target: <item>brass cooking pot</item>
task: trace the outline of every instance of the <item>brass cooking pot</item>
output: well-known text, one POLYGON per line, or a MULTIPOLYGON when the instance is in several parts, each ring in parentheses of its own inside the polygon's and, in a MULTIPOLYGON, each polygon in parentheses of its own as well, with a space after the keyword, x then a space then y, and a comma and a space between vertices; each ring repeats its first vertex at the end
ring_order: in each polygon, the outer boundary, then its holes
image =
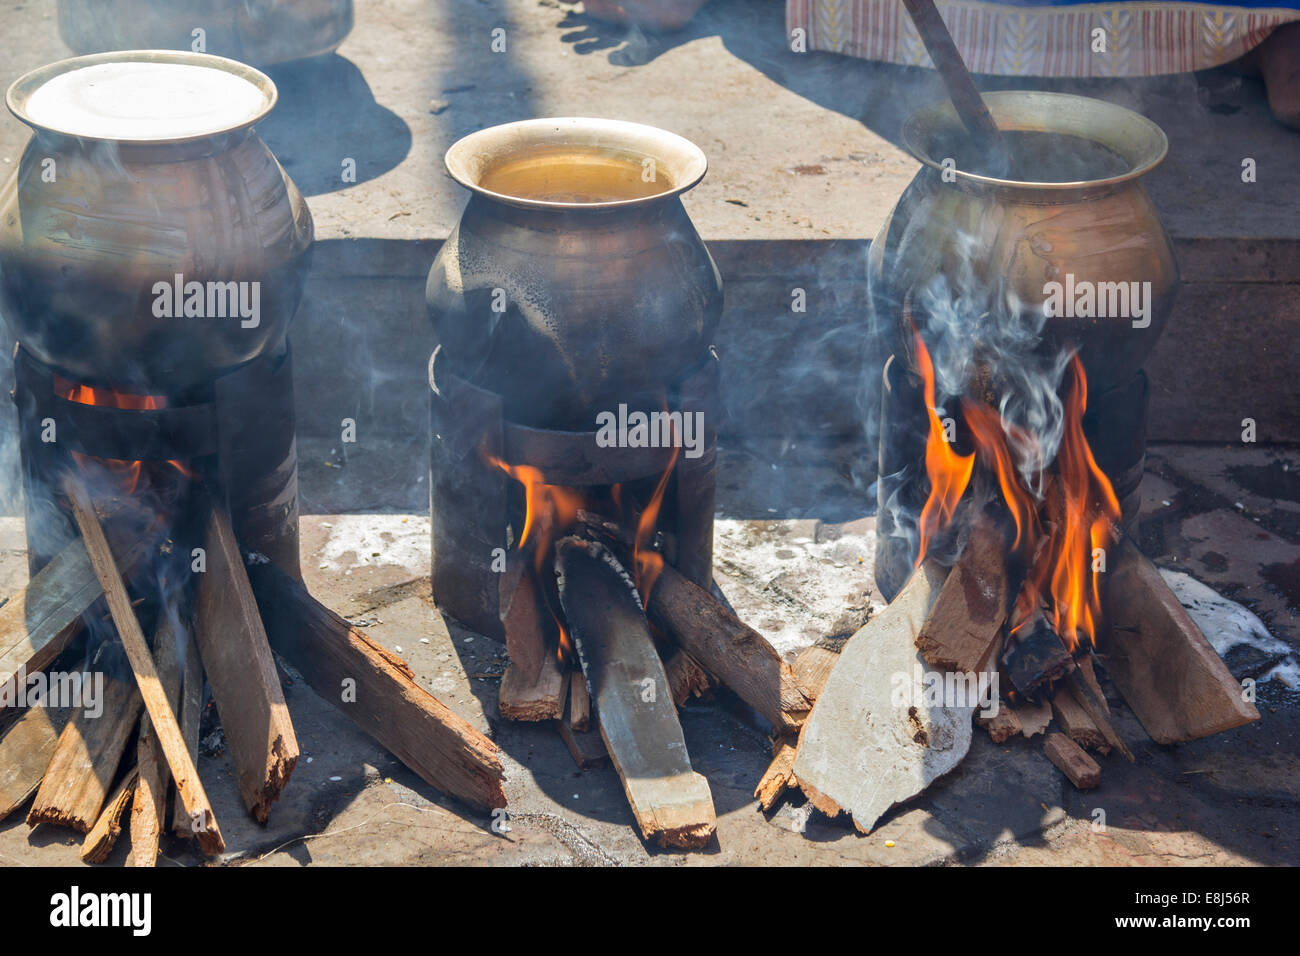
POLYGON ((202 30, 203 50, 255 65, 264 66, 333 52, 353 29, 353 0, 57 0, 59 31, 65 43, 77 53, 86 54, 118 50, 148 49, 195 50, 195 30, 202 30))
POLYGON ((586 431, 595 428, 593 414, 678 382, 704 359, 722 309, 722 285, 716 266, 682 205, 680 195, 703 179, 707 164, 701 149, 679 136, 645 125, 605 119, 555 118, 510 123, 474 133, 453 144, 444 161, 451 176, 473 193, 460 220, 438 253, 427 278, 426 298, 437 341, 451 369, 461 377, 501 395, 506 417, 523 425, 586 431))
MULTIPOLYGON (((1169 317, 1178 285, 1178 271, 1169 238, 1141 181, 1165 156, 1168 140, 1157 125, 1131 110, 1097 99, 1057 93, 1009 91, 983 94, 998 127, 1009 135, 1014 172, 1001 178, 963 167, 962 127, 950 103, 932 106, 912 115, 902 127, 903 145, 923 164, 870 246, 868 269, 875 336, 881 363, 890 354, 900 354, 914 373, 916 368, 904 304, 922 313, 940 289, 947 314, 927 319, 960 323, 972 341, 982 338, 977 323, 1001 323, 1036 339, 1042 352, 1078 346, 1092 393, 1129 383, 1145 361, 1169 317), (1068 291, 1091 289, 1108 304, 1091 310, 1120 313, 1085 317, 1044 313, 1045 302, 1056 313, 1068 291), (1135 297, 1125 312, 1117 294, 1135 289, 1147 314, 1135 315, 1135 297), (1015 154, 1018 149, 1036 144, 1048 146, 1035 158, 1015 154), (1053 140, 1024 134, 1052 134, 1053 140)), ((871 382, 880 381, 878 364, 871 382)))
POLYGON ((277 92, 268 77, 243 64, 209 55, 160 51, 133 51, 72 58, 30 72, 11 85, 5 100, 11 112, 35 131, 13 173, 0 187, 0 314, 28 352, 86 384, 141 385, 170 392, 198 384, 280 345, 300 300, 314 231, 307 203, 252 127, 273 108, 277 92), (204 290, 194 315, 182 309, 192 289, 204 290), (248 314, 235 314, 234 296, 240 296, 248 314))

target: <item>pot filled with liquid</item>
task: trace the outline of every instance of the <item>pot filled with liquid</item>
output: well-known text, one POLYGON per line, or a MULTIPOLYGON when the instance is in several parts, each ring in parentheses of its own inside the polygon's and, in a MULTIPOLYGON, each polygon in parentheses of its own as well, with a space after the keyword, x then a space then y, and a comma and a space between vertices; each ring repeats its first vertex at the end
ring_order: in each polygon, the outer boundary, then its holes
POLYGON ((504 414, 510 420, 537 427, 590 431, 596 413, 678 382, 704 359, 722 309, 722 284, 715 265, 679 197, 699 182, 707 169, 704 154, 690 141, 651 126, 603 119, 557 118, 524 121, 485 129, 456 142, 445 156, 447 169, 472 195, 458 224, 443 245, 428 275, 426 299, 442 358, 456 375, 502 396, 504 414))

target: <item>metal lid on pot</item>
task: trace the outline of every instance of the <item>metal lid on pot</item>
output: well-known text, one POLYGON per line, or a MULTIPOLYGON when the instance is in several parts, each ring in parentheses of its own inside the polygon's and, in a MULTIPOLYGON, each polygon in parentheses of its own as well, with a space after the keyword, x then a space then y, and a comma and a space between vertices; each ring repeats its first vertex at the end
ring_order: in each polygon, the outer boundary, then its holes
POLYGON ((8 90, 5 103, 18 119, 37 130, 80 139, 154 145, 199 141, 249 128, 269 113, 277 98, 275 85, 263 73, 236 61, 205 54, 165 51, 123 51, 68 59, 39 68, 18 79, 8 90))

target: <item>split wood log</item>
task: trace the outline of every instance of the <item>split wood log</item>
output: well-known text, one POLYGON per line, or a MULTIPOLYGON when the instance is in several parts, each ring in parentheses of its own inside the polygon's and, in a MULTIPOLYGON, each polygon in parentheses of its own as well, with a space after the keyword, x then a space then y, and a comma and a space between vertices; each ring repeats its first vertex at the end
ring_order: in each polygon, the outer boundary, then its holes
POLYGON ((209 856, 224 852, 225 844, 211 806, 183 740, 173 711, 159 680, 153 660, 107 540, 95 514, 86 491, 74 475, 65 477, 64 487, 93 566, 102 587, 146 710, 149 714, 192 826, 197 833, 200 848, 209 856))
POLYGON ((786 738, 779 738, 774 746, 774 758, 754 791, 754 796, 758 799, 762 812, 769 813, 785 791, 796 784, 793 769, 798 746, 786 738))
POLYGON ((0 734, 0 822, 16 810, 38 790, 68 718, 67 709, 33 706, 24 711, 20 717, 0 734))
POLYGON ((1017 704, 1014 709, 1021 726, 1021 731, 1025 737, 1029 738, 1037 734, 1045 733, 1052 719, 1052 713, 1050 703, 1045 700, 1034 702, 1025 702, 1017 704))
POLYGON ((405 661, 387 651, 319 602, 274 564, 260 564, 247 569, 274 649, 299 671, 316 692, 339 709, 427 783, 479 810, 506 806, 503 768, 497 745, 419 686, 405 661))
MULTIPOLYGON (((134 866, 151 867, 156 865, 165 818, 166 800, 171 778, 149 716, 142 716, 137 743, 137 758, 138 774, 130 819, 131 853, 134 866)), ((178 657, 176 628, 164 615, 164 622, 156 629, 153 645, 154 660, 163 689, 174 710, 179 707, 181 674, 178 657)))
MULTIPOLYGON (((193 762, 197 765, 200 727, 204 700, 204 676, 197 646, 191 628, 185 628, 186 634, 184 641, 185 652, 181 685, 179 723, 183 742, 193 762)), ((173 832, 179 836, 188 838, 194 835, 189 818, 185 813, 181 796, 177 791, 174 797, 172 820, 173 832)))
POLYGON ((1097 678, 1093 661, 1092 655, 1088 654, 1076 660, 1076 671, 1071 675, 1071 679, 1079 681, 1086 687, 1089 698, 1108 716, 1111 712, 1108 702, 1097 678))
POLYGON ((549 615, 538 592, 537 582, 532 572, 533 552, 512 551, 507 558, 505 572, 499 576, 498 585, 499 614, 504 631, 509 659, 526 685, 536 684, 546 658, 555 656, 552 652, 548 654, 545 623, 549 615))
POLYGON ((1060 729, 1084 750, 1098 751, 1104 755, 1110 751, 1110 745, 1077 697, 1069 683, 1059 683, 1055 688, 1051 703, 1053 715, 1060 729))
POLYGON ((142 705, 140 694, 131 679, 104 675, 102 700, 97 701, 94 710, 82 708, 64 728, 27 817, 29 826, 45 823, 66 826, 83 833, 88 832, 98 818, 129 742, 135 730, 142 705))
POLYGON ((271 806, 286 786, 299 758, 299 747, 257 603, 248 580, 245 564, 225 507, 214 498, 209 509, 205 541, 206 571, 199 576, 194 616, 196 642, 218 712, 244 805, 259 823, 267 822, 271 806))
POLYGON ((691 655, 680 649, 673 652, 664 665, 675 706, 681 708, 690 697, 700 697, 711 689, 712 683, 708 674, 691 655))
MULTIPOLYGON (((574 724, 573 711, 575 695, 571 692, 565 716, 555 722, 556 728, 569 750, 578 767, 584 769, 608 764, 609 757, 598 728, 598 716, 590 706, 590 701, 588 697, 588 727, 579 731, 574 724)), ((586 689, 585 675, 579 670, 574 672, 575 688, 580 680, 586 689)))
POLYGON ((659 575, 649 602, 649 617, 707 671, 763 716, 779 734, 794 731, 804 722, 811 705, 796 685, 792 671, 762 635, 743 623, 705 590, 697 586, 670 566, 665 565, 659 575))
POLYGON ((1101 771, 1097 762, 1067 736, 1057 731, 1048 734, 1044 742, 1044 752, 1048 758, 1071 782, 1079 790, 1093 789, 1100 784, 1101 771))
POLYGON ((1007 616, 1009 590, 1007 564, 1008 539, 1005 515, 985 509, 979 512, 972 521, 967 542, 944 584, 916 642, 926 662, 933 666, 962 673, 982 673, 994 658, 1007 616))
POLYGON ((591 706, 590 696, 585 677, 581 670, 572 672, 567 709, 567 715, 568 723, 575 732, 586 733, 590 727, 591 706))
MULTIPOLYGON (((1135 757, 1114 728, 1109 719, 1109 709, 1104 706, 1104 696, 1101 697, 1102 704, 1097 703, 1092 692, 1092 686, 1096 686, 1094 677, 1094 684, 1090 686, 1082 674, 1082 667, 1078 667, 1066 679, 1066 683, 1071 688, 1074 698, 1088 715, 1106 742, 1107 749, 1117 749, 1130 763, 1135 762, 1135 757)), ((1091 671, 1091 659, 1086 657, 1082 660, 1087 662, 1091 671)), ((1100 696, 1100 687, 1096 691, 1100 696)), ((1100 750, 1104 755, 1107 750, 1100 750)))
POLYGON ((999 744, 1012 737, 1022 732, 1023 728, 1017 712, 1001 702, 996 714, 987 717, 977 711, 975 718, 976 724, 984 728, 989 734, 994 743, 999 744))
POLYGON ((831 673, 848 638, 824 638, 799 652, 792 667, 796 685, 806 698, 812 703, 820 695, 831 673))
POLYGON ((1244 699, 1243 690, 1149 559, 1127 538, 1113 556, 1112 569, 1106 576, 1105 602, 1110 633, 1102 635, 1100 647, 1106 671, 1152 739, 1161 744, 1188 742, 1260 719, 1256 706, 1244 699))
POLYGON ((924 661, 914 644, 947 576, 947 568, 926 558, 888 607, 849 639, 801 734, 793 771, 799 785, 815 807, 830 816, 847 811, 860 831, 869 832, 888 809, 915 796, 964 759, 971 743, 973 706, 932 706, 927 702, 924 661), (900 702, 900 689, 907 693, 900 702))
POLYGON ((120 782, 105 804, 95 823, 83 841, 80 858, 85 863, 100 863, 108 858, 122 831, 122 819, 135 793, 138 780, 138 771, 133 767, 120 782))
POLYGON ((1063 678, 1075 668, 1072 657, 1045 616, 1036 611, 1034 617, 1007 638, 1007 647, 1003 654, 1002 659, 1008 679, 1015 690, 1025 698, 1035 698, 1041 689, 1063 678))
POLYGON ((529 682, 522 670, 512 662, 508 665, 500 685, 498 695, 498 706, 501 717, 508 720, 523 721, 541 721, 559 719, 563 714, 570 683, 568 672, 562 670, 554 655, 547 655, 544 659, 535 681, 529 682))
POLYGON ((664 669, 633 582, 612 553, 602 544, 571 537, 561 540, 556 547, 560 600, 594 697, 603 738, 643 837, 663 845, 696 850, 709 844, 717 824, 708 781, 693 770, 664 669))

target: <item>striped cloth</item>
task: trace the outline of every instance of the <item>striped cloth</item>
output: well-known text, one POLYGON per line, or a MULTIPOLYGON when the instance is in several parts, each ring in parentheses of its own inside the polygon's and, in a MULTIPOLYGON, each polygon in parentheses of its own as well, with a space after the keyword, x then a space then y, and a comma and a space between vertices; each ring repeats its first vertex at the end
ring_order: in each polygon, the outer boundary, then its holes
MULTIPOLYGON (((1261 42, 1275 27, 1300 18, 1300 10, 1245 1, 1233 6, 1165 0, 1133 0, 1123 3, 1099 3, 1059 0, 1054 4, 1018 2, 989 3, 978 0, 936 0, 936 4, 969 68, 975 73, 1017 76, 1086 77, 1147 76, 1211 68, 1236 59, 1261 42)), ((927 52, 900 0, 786 0, 787 36, 805 41, 807 50, 822 50, 904 65, 932 66, 927 52)))

